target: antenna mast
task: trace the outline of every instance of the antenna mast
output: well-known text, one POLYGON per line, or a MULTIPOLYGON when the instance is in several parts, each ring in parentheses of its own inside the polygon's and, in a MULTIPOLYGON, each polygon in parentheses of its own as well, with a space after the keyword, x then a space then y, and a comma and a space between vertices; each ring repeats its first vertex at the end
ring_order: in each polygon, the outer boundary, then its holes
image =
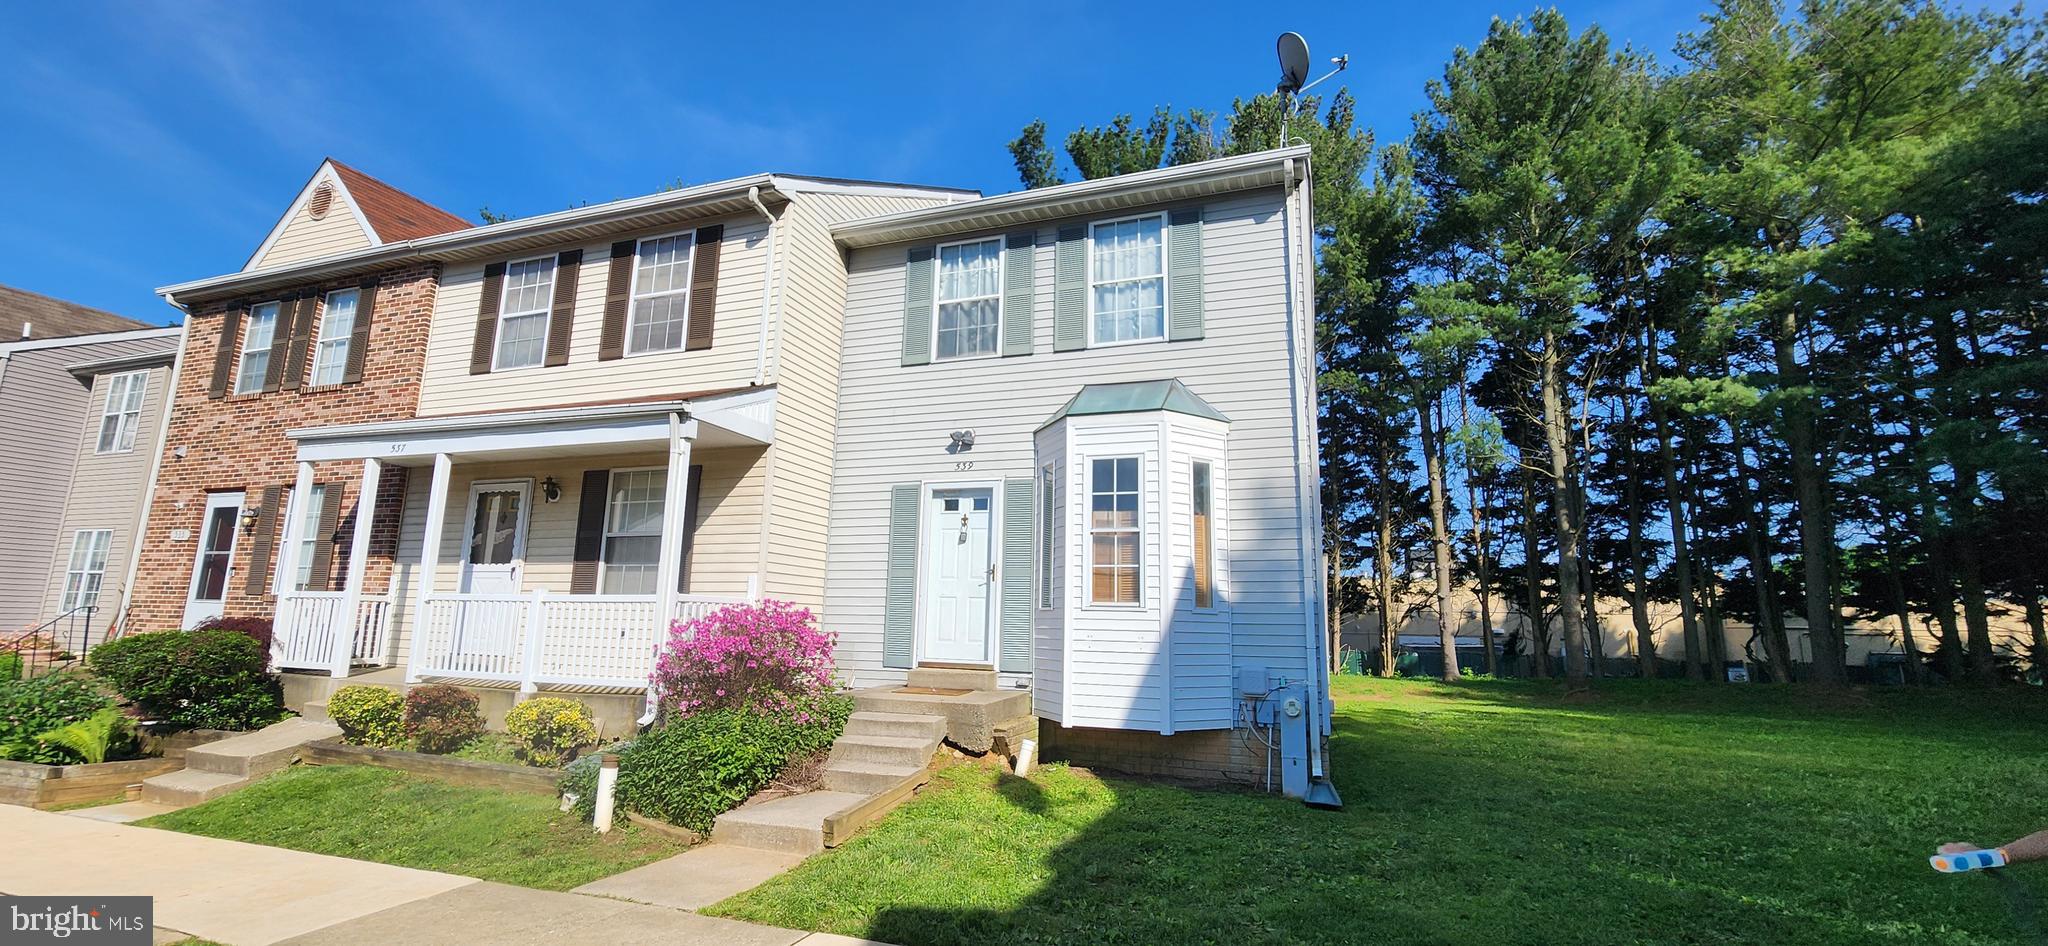
POLYGON ((1348 54, 1337 56, 1330 60, 1336 68, 1310 82, 1307 78, 1310 60, 1307 42, 1299 33, 1287 32, 1281 35, 1276 44, 1282 75, 1275 90, 1283 98, 1283 113, 1279 146, 1286 147, 1289 143, 1288 128, 1302 93, 1345 70, 1348 66, 1348 54))

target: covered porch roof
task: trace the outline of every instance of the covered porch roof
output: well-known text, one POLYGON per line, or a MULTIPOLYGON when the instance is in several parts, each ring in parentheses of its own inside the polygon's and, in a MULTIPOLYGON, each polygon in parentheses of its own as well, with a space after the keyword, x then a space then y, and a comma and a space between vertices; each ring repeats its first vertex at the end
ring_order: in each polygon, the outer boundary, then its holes
POLYGON ((303 462, 372 459, 399 466, 431 465, 437 453, 466 458, 517 459, 584 455, 642 448, 667 449, 672 435, 693 441, 698 448, 765 446, 773 442, 776 390, 768 386, 659 400, 518 411, 416 418, 400 421, 290 429, 285 433, 298 443, 297 459, 303 462), (681 429, 671 430, 672 419, 681 429))

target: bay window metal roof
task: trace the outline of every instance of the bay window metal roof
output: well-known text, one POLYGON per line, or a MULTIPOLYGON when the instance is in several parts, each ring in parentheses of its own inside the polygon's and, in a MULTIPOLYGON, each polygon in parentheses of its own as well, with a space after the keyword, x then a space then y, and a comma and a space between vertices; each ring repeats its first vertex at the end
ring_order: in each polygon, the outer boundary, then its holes
POLYGON ((1036 428, 1041 430, 1068 417, 1164 411, 1179 413, 1229 423, 1229 418, 1195 394, 1176 378, 1147 381, 1085 385, 1058 411, 1036 428))

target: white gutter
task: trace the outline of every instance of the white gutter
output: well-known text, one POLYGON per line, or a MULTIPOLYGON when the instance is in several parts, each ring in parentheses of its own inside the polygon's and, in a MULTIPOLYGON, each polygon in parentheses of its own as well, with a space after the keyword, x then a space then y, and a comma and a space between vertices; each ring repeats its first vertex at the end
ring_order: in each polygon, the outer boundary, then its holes
POLYGON ((1301 175, 1302 188, 1297 193, 1295 157, 1289 155, 1284 162, 1285 186, 1282 209, 1290 346, 1299 375, 1290 380, 1294 416, 1297 490, 1301 498, 1301 542, 1300 563, 1309 672, 1308 677, 1312 732, 1309 748, 1311 779, 1325 777, 1321 739, 1328 734, 1327 686, 1328 664, 1325 654, 1320 529, 1320 489, 1313 458, 1315 439, 1314 404, 1310 402, 1313 390, 1314 358, 1303 323, 1308 311, 1303 302, 1304 278, 1298 274, 1301 250, 1295 229, 1294 201, 1307 195, 1307 175, 1301 175))
POLYGON ((16 352, 78 346, 111 342, 183 336, 183 326, 160 326, 69 336, 61 336, 0 343, 0 355, 16 352))
MULTIPOLYGON (((189 311, 186 322, 176 328, 180 339, 167 377, 154 451, 141 511, 132 538, 129 561, 120 595, 120 600, 113 627, 119 627, 126 633, 125 624, 139 570, 140 561, 159 480, 163 457, 170 448, 167 440, 184 354, 188 341, 189 311)), ((166 301, 181 312, 185 309, 165 296, 166 301)))
POLYGON ((767 229, 765 238, 766 248, 761 299, 760 321, 756 366, 752 383, 757 386, 765 383, 767 354, 770 335, 771 291, 774 284, 776 261, 777 219, 760 199, 760 187, 750 185, 746 195, 748 200, 766 221, 767 229))

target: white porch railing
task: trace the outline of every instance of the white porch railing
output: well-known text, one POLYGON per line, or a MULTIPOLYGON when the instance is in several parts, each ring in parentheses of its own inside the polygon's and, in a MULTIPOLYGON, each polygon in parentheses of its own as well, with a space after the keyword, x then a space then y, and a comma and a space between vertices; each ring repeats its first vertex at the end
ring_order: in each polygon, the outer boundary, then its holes
MULTIPOLYGON (((562 595, 542 590, 520 595, 435 594, 428 596, 413 633, 411 675, 515 681, 528 691, 541 684, 642 688, 648 686, 658 651, 666 639, 667 623, 659 619, 660 601, 653 595, 562 595)), ((692 619, 743 599, 685 594, 678 599, 675 615, 692 619)))
POLYGON ((345 591, 293 591, 281 595, 273 620, 273 658, 278 668, 331 670, 337 661, 337 633, 349 637, 349 663, 387 663, 390 600, 385 597, 360 597, 352 622, 343 613, 348 599, 345 591))

